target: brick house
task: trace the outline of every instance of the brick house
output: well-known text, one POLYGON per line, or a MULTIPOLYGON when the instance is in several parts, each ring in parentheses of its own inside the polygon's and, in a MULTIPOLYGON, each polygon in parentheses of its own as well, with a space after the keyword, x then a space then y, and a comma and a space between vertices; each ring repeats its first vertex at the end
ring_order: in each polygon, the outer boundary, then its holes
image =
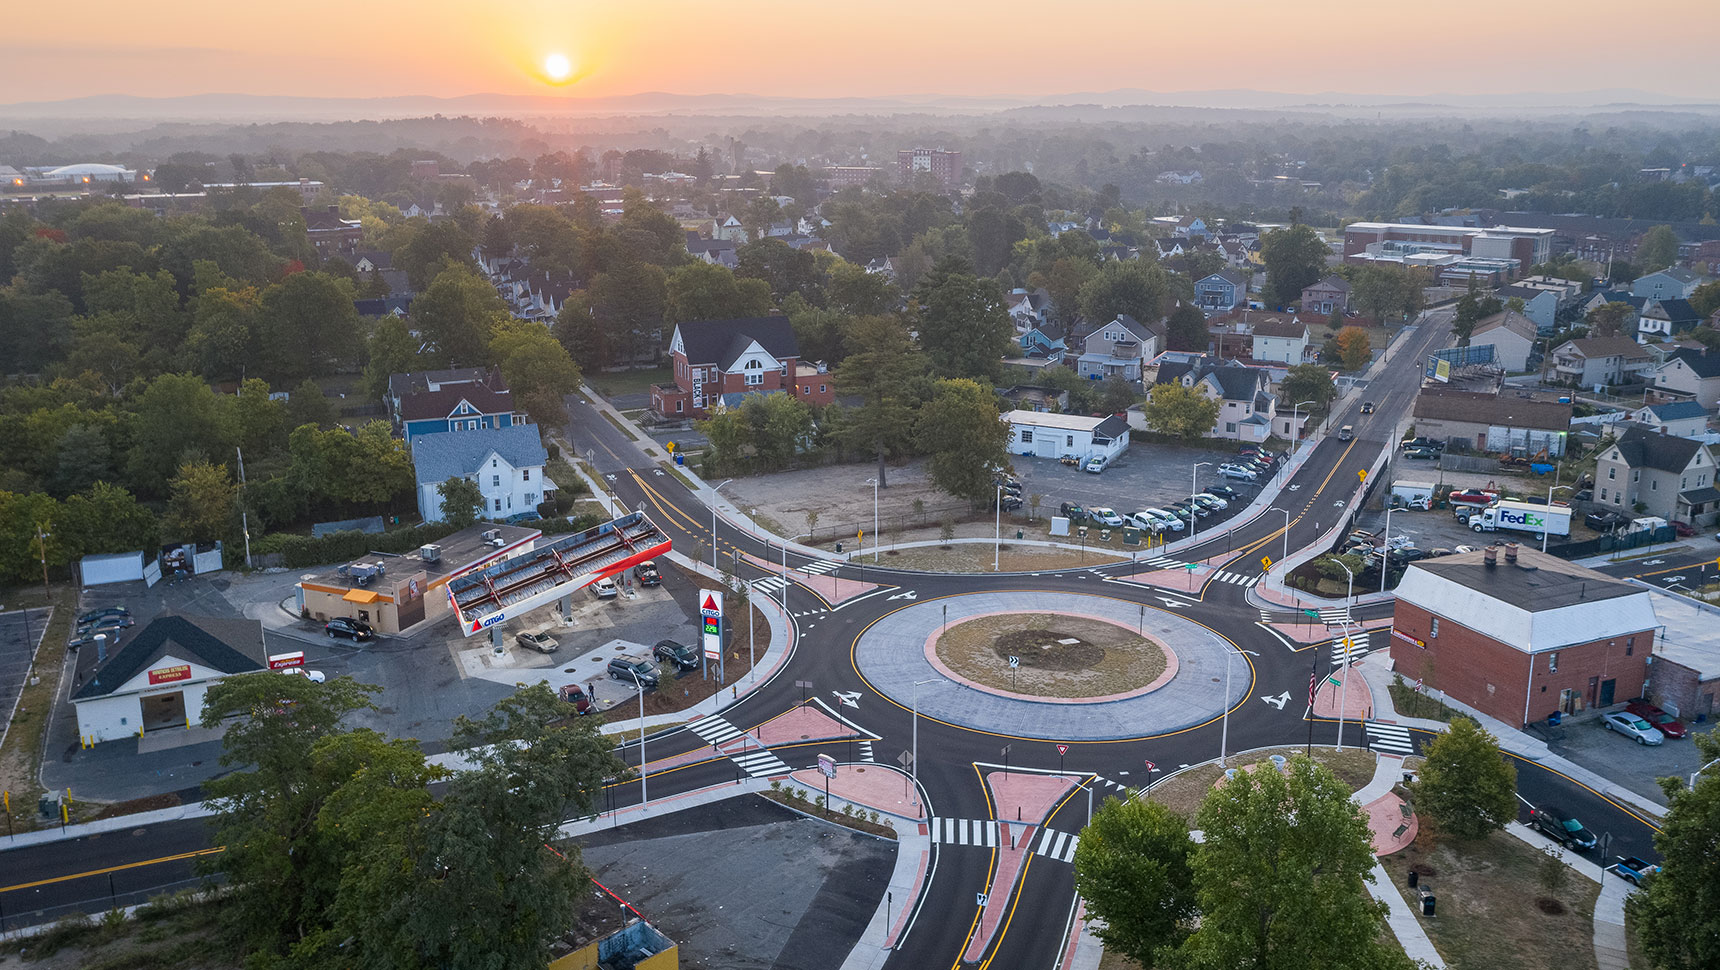
POLYGON ((1398 587, 1393 616, 1391 652, 1396 670, 1508 725, 1521 726, 1559 711, 1568 713, 1609 706, 1642 696, 1659 623, 1648 590, 1514 543, 1412 563, 1398 587))
POLYGON ((794 329, 786 316, 777 315, 768 317, 684 322, 676 325, 669 347, 675 383, 654 385, 651 392, 653 410, 667 418, 703 418, 720 405, 735 405, 748 393, 789 393, 811 405, 825 405, 834 401, 834 383, 822 364, 801 365, 794 329))

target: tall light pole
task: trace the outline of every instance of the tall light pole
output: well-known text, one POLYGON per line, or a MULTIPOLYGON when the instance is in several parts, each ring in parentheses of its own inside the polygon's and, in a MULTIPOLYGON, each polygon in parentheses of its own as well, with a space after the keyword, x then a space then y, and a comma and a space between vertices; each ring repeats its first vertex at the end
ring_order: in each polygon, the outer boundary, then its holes
POLYGON ((917 699, 918 689, 922 686, 949 682, 941 677, 922 681, 914 682, 911 694, 912 704, 912 749, 910 757, 910 775, 914 785, 914 796, 916 800, 918 796, 917 781, 917 722, 918 714, 917 699))
POLYGON ((1289 510, 1278 507, 1269 507, 1265 512, 1277 511, 1282 512, 1285 517, 1285 525, 1283 533, 1283 547, 1282 560, 1288 560, 1288 536, 1290 525, 1291 514, 1289 510))
POLYGON ((713 500, 711 506, 712 517, 711 536, 712 570, 717 572, 717 508, 715 499, 720 489, 734 480, 730 479, 712 488, 713 500))
POLYGON ((1691 773, 1689 783, 1690 789, 1694 789, 1697 777, 1704 771, 1715 764, 1720 763, 1720 759, 1715 759, 1703 765, 1698 769, 1691 773))
POLYGON ((648 798, 647 779, 648 775, 647 762, 645 756, 645 737, 646 733, 643 685, 636 672, 628 667, 628 673, 634 679, 639 698, 640 722, 639 748, 640 764, 641 796, 641 811, 647 810, 648 798))
POLYGON ((1299 422, 1299 410, 1302 405, 1317 403, 1313 399, 1297 403, 1293 406, 1293 416, 1291 430, 1291 437, 1292 443, 1291 454, 1295 452, 1302 439, 1301 430, 1299 422))
POLYGON ((1336 750, 1341 753, 1344 722, 1347 712, 1347 688, 1350 654, 1350 644, 1349 635, 1353 604, 1353 584, 1354 574, 1348 567, 1334 559, 1337 565, 1345 570, 1348 578, 1348 590, 1346 598, 1346 610, 1343 627, 1342 682, 1340 686, 1340 714, 1336 750))
MULTIPOLYGON (((1552 496, 1555 491, 1560 490, 1571 490, 1573 486, 1550 486, 1548 492, 1547 513, 1550 518, 1552 510, 1552 496)), ((1547 551, 1549 530, 1544 525, 1542 536, 1542 550, 1543 554, 1547 551)))
POLYGON ((879 537, 878 533, 879 517, 879 482, 877 478, 868 479, 866 483, 872 485, 874 492, 874 563, 878 563, 878 547, 879 537))
POLYGON ((1000 482, 995 486, 996 492, 994 499, 994 571, 1000 571, 1001 523, 1001 496, 1002 486, 1000 482))
POLYGON ((1210 461, 1195 462, 1191 469, 1191 482, 1190 513, 1190 536, 1191 540, 1195 538, 1197 528, 1198 512, 1201 507, 1194 497, 1198 492, 1198 471, 1199 467, 1211 465, 1210 461))
POLYGON ((1383 543, 1381 550, 1380 570, 1381 568, 1380 590, 1382 594, 1386 592, 1387 576, 1389 566, 1390 544, 1390 520, 1393 509, 1388 505, 1386 512, 1383 543))
MULTIPOLYGON (((786 613, 787 604, 787 589, 790 584, 787 575, 786 557, 789 543, 803 537, 808 537, 812 534, 808 532, 784 540, 782 550, 782 573, 781 578, 783 582, 781 600, 781 605, 786 613)), ((768 554, 768 547, 766 553, 768 554)))
MULTIPOLYGON (((1233 651, 1226 651, 1225 709, 1222 717, 1221 730, 1221 754, 1219 759, 1221 767, 1225 766, 1227 755, 1227 742, 1228 714, 1231 706, 1230 702, 1231 690, 1231 666, 1233 651)), ((1258 657, 1258 652, 1243 649, 1242 652, 1258 657)))

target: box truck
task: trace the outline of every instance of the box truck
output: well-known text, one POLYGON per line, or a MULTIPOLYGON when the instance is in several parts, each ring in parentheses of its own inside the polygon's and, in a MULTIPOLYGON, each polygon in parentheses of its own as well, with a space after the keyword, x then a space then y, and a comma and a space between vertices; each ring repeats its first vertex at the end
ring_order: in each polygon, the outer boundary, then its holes
POLYGON ((1435 485, 1431 483, 1401 480, 1392 482, 1389 502, 1394 506, 1404 508, 1426 510, 1431 509, 1435 485))
POLYGON ((1506 500, 1478 512, 1469 519, 1470 528, 1475 532, 1493 531, 1502 529, 1529 532, 1538 535, 1544 533, 1566 537, 1570 532, 1571 509, 1566 506, 1553 506, 1506 500))

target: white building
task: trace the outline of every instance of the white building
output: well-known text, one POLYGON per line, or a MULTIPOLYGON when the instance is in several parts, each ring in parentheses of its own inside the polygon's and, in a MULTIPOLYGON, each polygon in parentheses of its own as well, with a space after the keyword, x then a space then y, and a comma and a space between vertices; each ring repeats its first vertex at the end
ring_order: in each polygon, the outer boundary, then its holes
POLYGON ((1011 434, 1008 449, 1015 456, 1057 459, 1070 454, 1084 460, 1094 457, 1103 457, 1107 462, 1125 452, 1129 444, 1129 426, 1125 420, 1114 415, 1101 417, 1016 410, 1004 413, 999 417, 1010 424, 1011 434))
POLYGON ((1294 317, 1287 321, 1274 316, 1253 326, 1251 356, 1253 360, 1277 362, 1292 366, 1301 365, 1306 358, 1308 347, 1308 337, 1307 326, 1294 317))
POLYGON ((92 743, 138 737, 148 732, 176 728, 183 730, 201 719, 207 689, 228 676, 266 671, 269 666, 261 624, 244 620, 164 616, 149 623, 126 643, 106 648, 86 646, 78 652, 72 700, 82 741, 92 743))
POLYGON ((479 515, 484 518, 500 520, 515 517, 536 517, 537 507, 556 487, 543 473, 548 457, 535 425, 517 425, 509 427, 446 432, 415 438, 411 445, 416 475, 420 516, 427 522, 443 520, 438 486, 450 478, 468 478, 477 484, 484 503, 479 515))

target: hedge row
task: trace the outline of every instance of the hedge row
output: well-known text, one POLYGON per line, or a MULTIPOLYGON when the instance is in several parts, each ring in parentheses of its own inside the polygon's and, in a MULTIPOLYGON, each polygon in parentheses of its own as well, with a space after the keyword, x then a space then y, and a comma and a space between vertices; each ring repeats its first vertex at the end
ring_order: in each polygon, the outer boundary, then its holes
MULTIPOLYGON (((414 552, 422 545, 436 542, 459 530, 448 523, 427 523, 417 527, 377 534, 354 531, 344 531, 316 537, 287 534, 270 534, 252 542, 253 556, 280 554, 282 566, 295 569, 356 560, 372 552, 403 554, 414 552)), ((591 514, 572 517, 524 520, 514 524, 521 528, 536 529, 547 535, 561 535, 593 528, 604 520, 591 514)))

